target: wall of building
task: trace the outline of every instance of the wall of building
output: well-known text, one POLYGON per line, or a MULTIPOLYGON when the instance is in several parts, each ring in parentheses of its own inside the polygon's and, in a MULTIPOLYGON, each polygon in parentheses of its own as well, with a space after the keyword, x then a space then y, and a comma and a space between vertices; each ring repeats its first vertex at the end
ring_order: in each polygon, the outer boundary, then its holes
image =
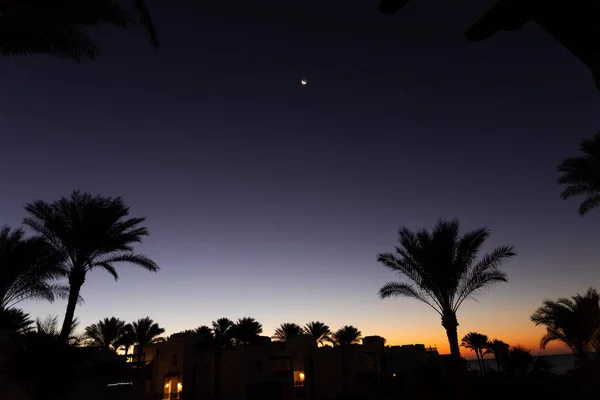
MULTIPOLYGON (((428 353, 423 345, 385 347, 383 339, 378 337, 365 337, 362 345, 352 345, 343 347, 318 347, 312 337, 304 335, 290 339, 287 343, 275 343, 265 339, 261 345, 237 347, 225 350, 221 354, 220 400, 269 400, 274 392, 282 393, 278 400, 311 400, 335 398, 343 394, 343 375, 347 373, 347 388, 349 394, 364 392, 385 382, 395 374, 404 374, 429 361, 428 353)), ((211 400, 214 396, 214 356, 210 350, 199 345, 197 336, 192 335, 174 335, 168 342, 155 345, 147 349, 153 360, 152 379, 147 400, 163 399, 165 376, 171 379, 170 385, 178 383, 182 385, 181 400, 211 400)))

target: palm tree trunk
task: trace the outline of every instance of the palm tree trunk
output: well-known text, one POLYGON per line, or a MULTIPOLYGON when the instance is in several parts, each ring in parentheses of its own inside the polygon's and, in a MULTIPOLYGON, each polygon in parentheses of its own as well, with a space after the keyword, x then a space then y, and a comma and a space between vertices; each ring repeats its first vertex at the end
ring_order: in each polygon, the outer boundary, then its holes
POLYGON ((481 374, 483 375, 483 368, 482 363, 480 358, 479 353, 478 351, 475 351, 478 364, 478 365, 480 369, 481 374))
POLYGON ((495 353, 494 355, 497 366, 497 370, 500 374, 501 370, 500 362, 497 355, 495 353))
POLYGON ((480 360, 481 358, 482 375, 486 375, 486 369, 484 361, 484 356, 482 350, 479 350, 480 360))
POLYGON ((457 327, 459 326, 455 313, 451 310, 444 312, 442 319, 442 325, 446 331, 450 347, 451 357, 451 368, 452 380, 454 383, 454 398, 460 399, 464 399, 464 366, 461 359, 460 350, 458 339, 457 327))
POLYGON ((340 348, 342 361, 342 393, 345 399, 347 397, 348 389, 348 383, 346 360, 345 350, 345 346, 341 344, 340 348))
POLYGON ((74 318, 75 310, 79 296, 81 288, 85 280, 74 278, 72 275, 69 280, 69 286, 70 284, 69 293, 67 307, 60 335, 60 341, 65 343, 68 341, 71 330, 72 325, 74 318))
POLYGON ((577 355, 579 366, 583 366, 587 363, 588 359, 588 355, 587 350, 583 347, 585 346, 578 346, 577 351, 577 355))
POLYGON ((218 400, 219 398, 220 390, 221 360, 221 353, 220 349, 216 349, 214 355, 215 359, 214 360, 214 400, 218 400))
POLYGON ((450 312, 446 312, 442 318, 442 326, 445 328, 449 342, 451 355, 456 358, 460 358, 460 349, 458 339, 458 335, 457 330, 458 324, 456 316, 454 312, 448 311, 450 312))

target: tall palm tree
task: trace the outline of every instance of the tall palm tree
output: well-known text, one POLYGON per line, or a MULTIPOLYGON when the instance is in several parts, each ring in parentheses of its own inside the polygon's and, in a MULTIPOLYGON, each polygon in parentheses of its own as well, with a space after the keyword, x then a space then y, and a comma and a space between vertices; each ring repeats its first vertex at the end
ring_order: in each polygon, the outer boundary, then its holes
POLYGON ((490 341, 486 344, 484 354, 493 354, 496 361, 497 371, 502 373, 503 369, 502 367, 505 362, 509 352, 510 346, 506 343, 497 339, 493 339, 495 340, 490 341))
POLYGON ((80 61, 84 57, 93 59, 100 54, 100 50, 88 34, 86 28, 102 24, 108 24, 121 28, 127 28, 137 22, 145 29, 154 49, 159 47, 156 30, 145 0, 134 0, 132 10, 126 8, 122 0, 87 0, 83 1, 61 0, 20 0, 0 2, 0 55, 7 56, 41 53, 80 61))
POLYGON ((39 200, 26 205, 25 210, 31 215, 23 222, 43 237, 56 253, 60 255, 63 267, 69 282, 68 304, 61 332, 61 339, 66 340, 74 315, 77 302, 88 272, 96 268, 102 268, 118 280, 118 274, 114 264, 123 263, 131 263, 154 273, 159 269, 155 262, 144 255, 134 253, 133 244, 141 242, 142 238, 148 234, 147 229, 139 225, 144 222, 145 218, 129 218, 129 209, 120 197, 111 197, 93 196, 89 193, 74 191, 68 199, 64 197, 57 201, 50 203, 39 200))
POLYGON ((213 321, 212 326, 214 357, 215 376, 214 387, 214 399, 219 400, 220 394, 221 368, 221 359, 223 350, 230 348, 233 344, 234 322, 227 318, 221 318, 213 321))
POLYGON ((164 337, 160 336, 165 332, 165 329, 161 327, 149 317, 145 317, 133 322, 128 326, 124 328, 124 332, 131 332, 134 338, 134 342, 138 347, 138 357, 143 357, 143 352, 145 347, 152 344, 159 343, 164 341, 164 337))
POLYGON ((478 259, 481 248, 491 232, 484 226, 459 236, 459 221, 455 219, 450 221, 439 220, 431 233, 424 229, 414 232, 405 227, 399 228, 399 244, 393 253, 378 254, 378 262, 405 278, 409 282, 391 282, 384 285, 379 292, 380 298, 395 297, 410 297, 423 302, 433 308, 440 316, 449 341, 451 353, 457 360, 460 356, 457 328, 458 324, 456 313, 464 301, 481 293, 485 289, 499 282, 507 282, 507 275, 498 268, 503 262, 516 254, 512 246, 501 246, 478 259))
POLYGON ((346 362, 346 352, 349 345, 361 343, 362 338, 362 334, 355 326, 347 325, 339 329, 331 335, 331 341, 334 346, 339 346, 342 359, 342 373, 343 377, 342 384, 342 392, 345 397, 348 392, 348 374, 346 362))
POLYGON ((303 333, 307 335, 311 335, 315 340, 317 344, 322 345, 327 342, 331 341, 330 334, 331 336, 331 331, 329 327, 325 323, 318 321, 313 321, 306 324, 303 328, 303 333))
POLYGON ((292 323, 283 323, 278 327, 277 327, 272 338, 275 342, 286 342, 289 338, 303 334, 303 329, 298 324, 292 323))
POLYGON ((483 376, 485 373, 485 368, 483 360, 483 352, 486 347, 488 343, 488 338, 486 335, 475 332, 468 332, 462 339, 461 345, 467 349, 474 351, 478 362, 481 373, 483 376))
POLYGON ((116 317, 109 318, 105 318, 95 323, 85 327, 85 336, 90 342, 91 346, 100 348, 104 350, 112 350, 116 351, 119 347, 120 341, 125 333, 126 322, 116 317))
POLYGON ((232 327, 232 334, 233 344, 237 346, 241 346, 246 345, 255 344, 260 335, 263 331, 262 324, 253 318, 249 317, 245 317, 239 319, 232 327))
POLYGON ((29 299, 42 299, 52 302, 57 297, 64 297, 68 290, 65 286, 56 284, 55 280, 63 276, 64 272, 56 255, 43 239, 38 237, 30 238, 25 238, 23 231, 19 229, 14 230, 4 225, 0 230, 0 310, 13 307, 21 301, 29 299))
POLYGON ((537 326, 541 325, 546 327, 546 334, 541 338, 540 346, 543 350, 551 341, 558 341, 563 343, 571 349, 581 363, 586 362, 595 342, 600 335, 600 295, 594 288, 589 288, 585 295, 578 294, 570 298, 561 298, 556 301, 545 300, 540 308, 539 307, 531 317, 531 321, 537 326))
POLYGON ((557 170, 561 174, 558 179, 558 183, 566 186, 561 195, 562 199, 566 199, 577 196, 586 196, 585 200, 579 205, 579 214, 583 216, 592 209, 600 206, 600 132, 594 135, 592 139, 583 139, 580 145, 580 149, 581 155, 565 159, 558 165, 557 170))

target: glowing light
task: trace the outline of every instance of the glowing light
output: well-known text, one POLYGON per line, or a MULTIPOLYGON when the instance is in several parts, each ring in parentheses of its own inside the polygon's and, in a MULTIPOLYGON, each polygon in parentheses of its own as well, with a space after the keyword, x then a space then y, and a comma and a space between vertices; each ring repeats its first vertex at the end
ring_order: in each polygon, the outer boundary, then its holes
POLYGON ((301 82, 302 85, 305 86, 307 85, 307 81, 306 79, 302 79, 301 82))
POLYGON ((133 384, 133 382, 119 382, 115 383, 111 383, 106 385, 107 387, 124 386, 132 386, 133 384))
POLYGON ((393 373, 392 376, 395 377, 396 377, 396 373, 393 373))
POLYGON ((178 391, 181 391, 182 389, 182 383, 178 383, 177 386, 178 391))
POLYGON ((300 373, 299 375, 300 381, 304 381, 305 377, 305 374, 304 373, 300 373))
POLYGON ((171 385, 168 383, 167 383, 165 384, 165 388, 167 388, 171 385))

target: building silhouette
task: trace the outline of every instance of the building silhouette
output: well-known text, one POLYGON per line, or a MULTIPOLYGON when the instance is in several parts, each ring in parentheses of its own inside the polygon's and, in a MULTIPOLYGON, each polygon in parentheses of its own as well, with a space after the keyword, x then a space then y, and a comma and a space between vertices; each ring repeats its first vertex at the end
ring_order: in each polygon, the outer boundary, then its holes
MULTIPOLYGON (((234 347, 221 351, 218 389, 218 400, 269 400, 332 399, 342 395, 346 386, 348 394, 366 393, 408 375, 421 366, 436 364, 440 361, 437 350, 423 345, 385 346, 385 340, 378 336, 364 337, 362 344, 339 347, 318 346, 312 336, 300 335, 289 339, 286 343, 273 342, 267 337, 262 337, 256 345, 234 347), (344 372, 348 383, 344 386, 344 372)), ((210 400, 215 398, 215 355, 209 345, 193 333, 180 333, 170 337, 168 341, 144 347, 143 355, 148 365, 145 400, 210 400)))

